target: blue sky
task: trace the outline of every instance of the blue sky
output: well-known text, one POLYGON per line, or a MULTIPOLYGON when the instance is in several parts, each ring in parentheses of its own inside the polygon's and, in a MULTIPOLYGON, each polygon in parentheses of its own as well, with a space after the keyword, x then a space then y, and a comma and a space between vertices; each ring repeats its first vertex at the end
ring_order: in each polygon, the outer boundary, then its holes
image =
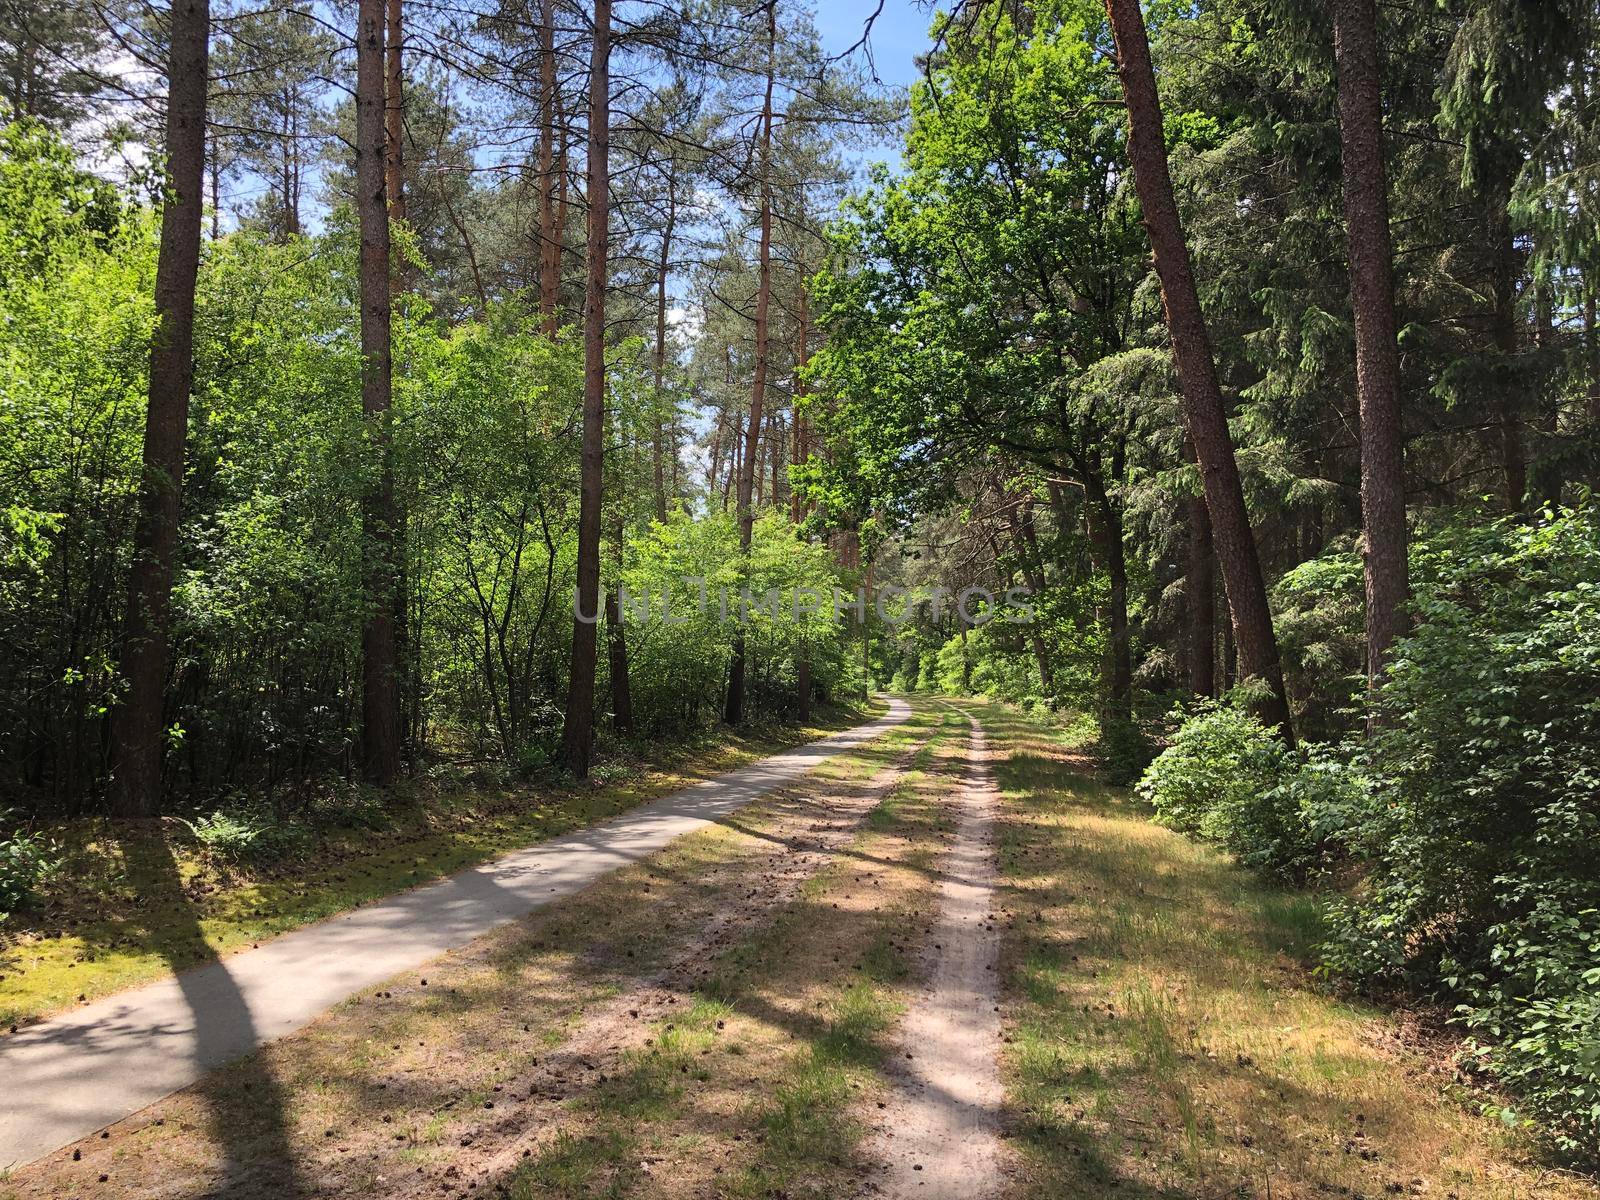
MULTIPOLYGON (((927 32, 932 20, 932 6, 912 0, 884 0, 883 10, 874 23, 871 36, 871 48, 879 76, 885 83, 908 86, 917 75, 914 58, 928 46, 927 32)), ((861 38, 863 24, 875 6, 876 0, 815 0, 817 27, 827 48, 835 52, 841 51, 861 38)))

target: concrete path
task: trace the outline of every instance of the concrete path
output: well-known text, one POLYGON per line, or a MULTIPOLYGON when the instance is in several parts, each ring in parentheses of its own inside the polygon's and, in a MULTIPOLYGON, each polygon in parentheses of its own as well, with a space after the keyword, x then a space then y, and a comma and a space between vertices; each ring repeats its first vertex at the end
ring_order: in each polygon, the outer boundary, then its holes
POLYGON ((827 758, 863 744, 908 719, 910 707, 892 698, 889 712, 880 718, 658 799, 611 819, 278 938, 257 948, 76 1009, 0 1041, 0 1169, 31 1162, 118 1121, 265 1043, 295 1031, 354 993, 429 961, 541 906, 572 895, 606 873, 640 859, 806 773, 827 758))
POLYGON ((1001 1027, 996 973, 999 945, 993 910, 996 873, 993 826, 998 798, 984 732, 971 716, 971 740, 955 838, 943 859, 937 924, 928 942, 936 956, 926 988, 912 1003, 898 1035, 907 1052, 894 1071, 895 1089, 880 1117, 870 1151, 886 1169, 874 1182, 873 1193, 895 1200, 982 1200, 1002 1191, 999 1116, 1003 1093, 998 1066, 1001 1027))

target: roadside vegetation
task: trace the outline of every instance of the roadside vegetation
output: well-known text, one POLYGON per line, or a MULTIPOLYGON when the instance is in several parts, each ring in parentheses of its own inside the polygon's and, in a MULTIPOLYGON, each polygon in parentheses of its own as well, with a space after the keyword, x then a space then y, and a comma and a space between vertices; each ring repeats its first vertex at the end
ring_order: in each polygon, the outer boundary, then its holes
POLYGON ((1324 899, 1297 887, 1260 881, 1217 850, 1161 828, 1138 796, 1097 780, 1094 763, 1044 721, 989 703, 976 712, 1010 755, 996 766, 1006 805, 999 849, 1007 923, 1003 951, 1008 998, 1005 1061, 1014 1147, 1021 1158, 1015 1197, 1362 1196, 1456 1196, 1459 1200, 1570 1199, 1599 1195, 1593 1181, 1558 1169, 1536 1132, 1480 1112, 1483 1094, 1451 1059, 1452 1043, 1424 1020, 1333 992, 1313 968, 1328 933, 1324 899))

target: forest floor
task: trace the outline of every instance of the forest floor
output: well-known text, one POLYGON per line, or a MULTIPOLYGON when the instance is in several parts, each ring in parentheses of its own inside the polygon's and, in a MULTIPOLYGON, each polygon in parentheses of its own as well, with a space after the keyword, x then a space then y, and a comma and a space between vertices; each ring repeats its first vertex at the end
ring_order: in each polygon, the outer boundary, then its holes
POLYGON ((1518 1134, 1475 1114, 1437 1047, 1411 1034, 1404 1019, 1326 993, 1303 965, 1319 927, 1308 897, 1262 888, 1214 852, 1156 827, 1128 794, 1102 785, 1054 731, 997 704, 918 702, 911 721, 716 823, 430 965, 425 987, 409 975, 367 990, 299 1033, 0 1183, 0 1197, 448 1196, 701 1198, 918 1196, 1170 1200, 1425 1196, 1446 1200, 1598 1200, 1600 1187, 1543 1165, 1518 1134), (942 1163, 952 1138, 968 1146, 957 1191, 942 1163))
POLYGON ((654 743, 648 760, 635 754, 609 761, 587 785, 504 784, 475 769, 438 764, 429 779, 408 781, 378 814, 361 806, 361 795, 324 799, 306 812, 305 842, 277 863, 257 868, 230 864, 205 851, 172 817, 155 824, 90 818, 59 823, 42 831, 62 847, 63 865, 38 906, 14 913, 0 929, 0 1038, 9 1029, 241 949, 379 898, 595 823, 652 799, 863 720, 860 710, 830 706, 806 724, 752 728, 669 748, 654 743))

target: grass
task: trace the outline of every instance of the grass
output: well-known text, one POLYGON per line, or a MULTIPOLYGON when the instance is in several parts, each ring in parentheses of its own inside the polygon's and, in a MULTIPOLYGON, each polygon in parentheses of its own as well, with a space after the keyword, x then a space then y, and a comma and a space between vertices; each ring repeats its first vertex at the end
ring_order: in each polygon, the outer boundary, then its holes
POLYGON ((1147 810, 1127 793, 1101 784, 1056 733, 1006 707, 980 704, 973 708, 1008 757, 996 766, 1004 801, 999 845, 1004 907, 1010 916, 1002 951, 1006 1004, 1008 1121, 1019 1162, 1012 1199, 1118 1196, 1131 1200, 1190 1200, 1194 1197, 1430 1196, 1446 1200, 1561 1200, 1600 1197, 1592 1183, 1543 1167, 1517 1135, 1462 1108, 1447 1067, 1401 1038, 1392 1015, 1327 993, 1306 968, 1320 934, 1320 913, 1313 897, 1263 887, 1221 855, 1149 823, 1147 810))
POLYGON ((862 719, 860 712, 835 708, 805 727, 780 727, 724 734, 713 741, 661 753, 653 763, 608 772, 609 782, 569 787, 469 788, 443 792, 420 786, 399 794, 383 814, 383 827, 324 825, 304 851, 277 867, 249 871, 218 864, 196 845, 180 821, 122 822, 87 818, 46 830, 65 848, 65 866, 36 909, 15 914, 0 931, 0 1029, 23 1023, 261 942, 281 933, 615 815, 648 799, 862 719))

